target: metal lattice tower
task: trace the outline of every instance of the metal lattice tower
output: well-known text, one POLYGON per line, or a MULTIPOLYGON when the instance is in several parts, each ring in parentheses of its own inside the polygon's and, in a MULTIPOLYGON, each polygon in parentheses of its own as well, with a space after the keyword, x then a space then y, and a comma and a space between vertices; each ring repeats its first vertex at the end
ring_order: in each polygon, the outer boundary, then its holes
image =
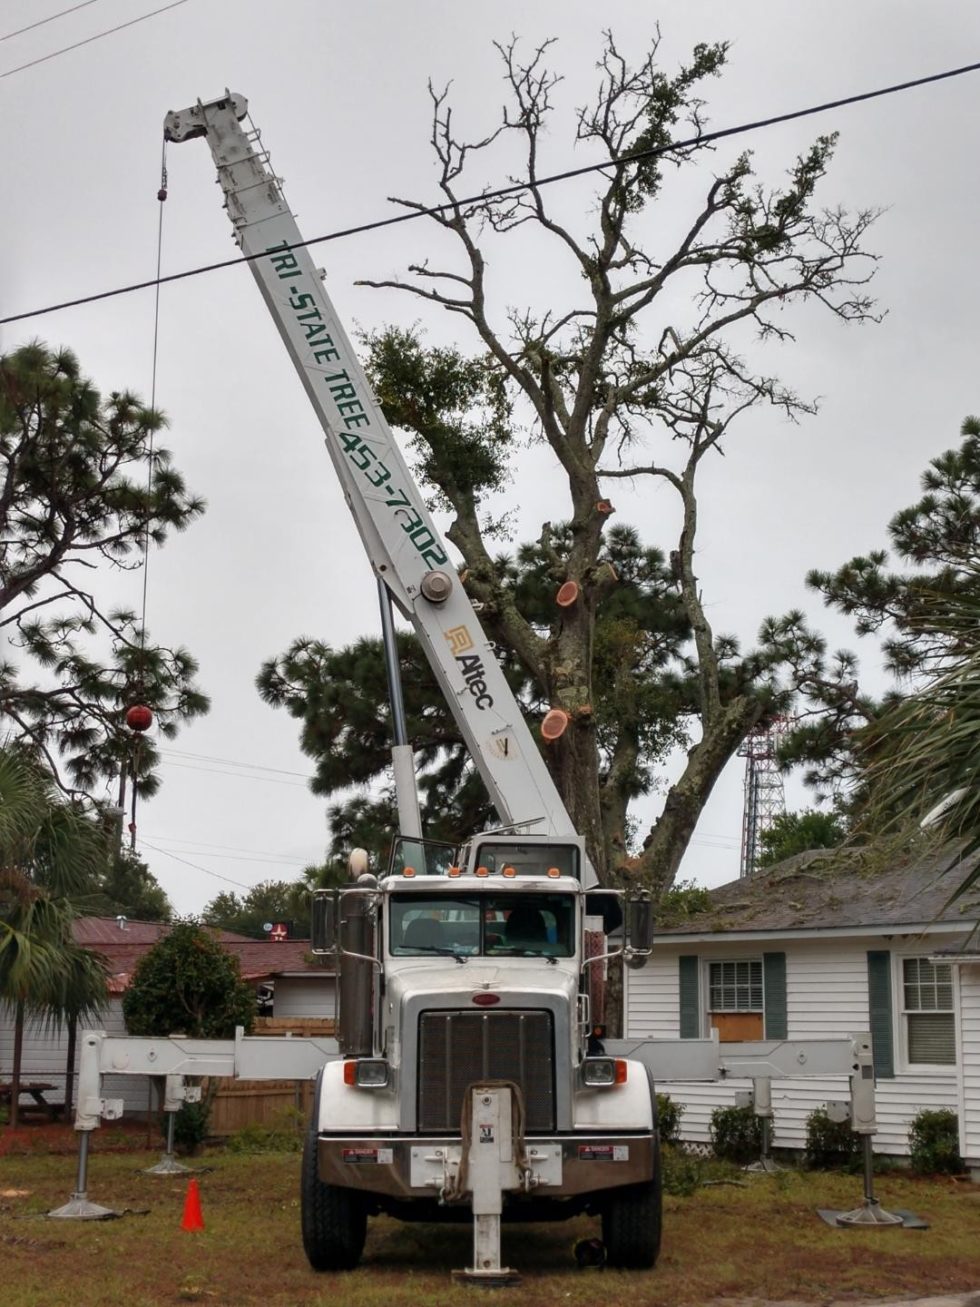
POLYGON ((768 726, 754 731, 744 740, 738 751, 738 756, 746 758, 740 868, 740 878, 749 875, 756 869, 761 834, 772 827, 776 818, 785 812, 785 797, 783 780, 777 764, 777 753, 780 739, 788 724, 783 719, 777 719, 768 726))

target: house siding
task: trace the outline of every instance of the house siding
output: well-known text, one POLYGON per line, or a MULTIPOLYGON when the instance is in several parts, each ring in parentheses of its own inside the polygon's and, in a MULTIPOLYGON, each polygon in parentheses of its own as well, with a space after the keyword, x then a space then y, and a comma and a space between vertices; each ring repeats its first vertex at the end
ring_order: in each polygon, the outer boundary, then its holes
POLYGON ((960 1022, 960 1095, 958 1106, 960 1123, 960 1150, 965 1162, 974 1169, 980 1168, 980 964, 954 966, 954 973, 959 972, 960 1022))
MULTIPOLYGON (((792 1039, 837 1038, 869 1030, 867 950, 881 947, 881 939, 869 938, 778 941, 786 953, 787 1038, 792 1039)), ((628 973, 626 1031, 630 1038, 678 1038, 678 955, 694 952, 690 942, 660 939, 654 956, 644 970, 628 973)), ((895 1079, 879 1081, 877 1089, 878 1132, 874 1138, 875 1151, 893 1155, 908 1155, 908 1124, 921 1108, 959 1107, 957 1068, 925 1074, 903 1071, 897 1065, 895 1079)), ((799 1149, 805 1145, 807 1115, 830 1099, 847 1099, 850 1093, 846 1076, 773 1081, 774 1146, 799 1149)), ((734 1105, 736 1090, 751 1088, 750 1080, 700 1083, 667 1082, 667 1067, 659 1074, 660 1089, 686 1108, 680 1125, 683 1140, 694 1143, 710 1142, 710 1115, 715 1108, 734 1105)), ((967 1064, 973 1067, 963 1091, 973 1096, 976 1146, 980 1150, 980 970, 970 1003, 961 1005, 963 1038, 967 1064)), ((776 942, 727 941, 723 938, 696 945, 702 961, 758 957, 776 946, 776 942)))
MULTIPOLYGON (((38 1022, 30 1022, 25 1026, 21 1077, 23 1081, 47 1082, 57 1087, 45 1096, 51 1103, 64 1103, 68 1036, 66 1028, 54 1030, 38 1022)), ((103 1093, 106 1098, 123 1098, 125 1113, 146 1113, 148 1103, 148 1081, 144 1078, 106 1075, 103 1079, 103 1093)), ((76 1042, 75 1087, 77 1091, 77 1073, 82 1032, 84 1028, 99 1029, 111 1035, 126 1035, 120 997, 112 997, 100 1022, 88 1021, 80 1025, 76 1042)), ((9 1080, 13 1063, 14 1016, 12 1008, 0 1006, 0 1079, 9 1080)))
POLYGON ((275 981, 273 1010, 276 1017, 336 1017, 336 983, 333 976, 288 977, 280 976, 275 981))

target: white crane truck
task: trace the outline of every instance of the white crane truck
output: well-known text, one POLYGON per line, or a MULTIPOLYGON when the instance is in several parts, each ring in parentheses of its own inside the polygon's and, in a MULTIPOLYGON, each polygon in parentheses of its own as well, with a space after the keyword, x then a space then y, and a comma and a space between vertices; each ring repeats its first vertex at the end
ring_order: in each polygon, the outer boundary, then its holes
MULTIPOLYGON (((328 450, 376 575, 415 630, 502 822, 501 830, 475 836, 460 850, 422 840, 409 746, 400 738, 394 750, 400 829, 387 874, 377 877, 355 858, 356 885, 315 905, 317 945, 338 953, 340 980, 340 1059, 322 1068, 303 1168, 302 1211, 304 1246, 316 1269, 349 1268, 358 1262, 372 1211, 431 1221, 475 1213, 474 1275, 499 1276, 499 1219, 563 1218, 585 1210, 601 1213, 607 1259, 612 1265, 652 1267, 658 1254, 661 1204, 654 1088, 642 1063, 591 1053, 590 979, 603 964, 601 950, 586 958, 589 918, 619 919, 616 897, 598 889, 590 862, 328 296, 255 132, 245 129, 246 99, 230 94, 167 116, 164 135, 173 143, 204 136, 212 151, 234 231, 323 428, 328 450)), ((650 951, 649 903, 639 901, 628 914, 624 953, 637 963, 650 951)))
MULTIPOLYGON (((76 1125, 80 1142, 76 1192, 56 1217, 96 1220, 108 1211, 87 1201, 89 1132, 122 1112, 122 1101, 102 1097, 104 1074, 167 1077, 168 1153, 156 1172, 174 1174, 172 1114, 201 1092, 187 1081, 195 1077, 316 1078, 315 1105, 304 1149, 301 1187, 303 1244, 316 1270, 352 1269, 361 1257, 369 1215, 381 1212, 418 1220, 473 1219, 473 1266, 458 1274, 476 1283, 499 1284, 515 1276, 500 1261, 501 1220, 561 1219, 583 1211, 600 1215, 607 1264, 641 1268, 655 1264, 661 1237, 661 1185, 654 1080, 753 1079, 755 1110, 769 1126, 772 1078, 841 1075, 850 1078, 852 1128, 864 1135, 867 1173, 876 1124, 870 1035, 719 1045, 717 1038, 597 1041, 593 1027, 592 982, 611 953, 607 934, 623 921, 618 955, 640 967, 651 950, 650 900, 603 890, 346 336, 338 321, 254 128, 245 129, 246 99, 228 91, 222 98, 166 115, 164 136, 174 143, 204 136, 211 149, 234 231, 323 428, 326 445, 379 583, 391 693, 399 830, 385 874, 373 875, 363 850, 353 852, 349 887, 314 900, 314 945, 338 962, 340 997, 338 1041, 313 1038, 206 1040, 113 1037, 96 1030, 82 1033, 76 1125), (422 839, 411 749, 405 737, 392 627, 391 600, 413 626, 501 820, 501 829, 475 834, 458 850, 422 839)), ((869 1178, 861 1220, 879 1219, 869 1178)))

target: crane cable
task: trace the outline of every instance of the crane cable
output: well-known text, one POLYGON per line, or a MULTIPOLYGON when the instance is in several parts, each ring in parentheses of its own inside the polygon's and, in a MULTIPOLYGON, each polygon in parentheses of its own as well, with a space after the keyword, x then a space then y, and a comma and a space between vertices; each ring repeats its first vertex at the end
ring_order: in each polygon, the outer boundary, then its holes
MULTIPOLYGON (((146 696, 145 671, 146 625, 148 586, 150 531, 155 470, 155 429, 152 417, 156 410, 156 403, 159 339, 161 278, 164 210, 167 193, 168 179, 166 162, 167 144, 165 139, 162 143, 160 185, 157 193, 158 207, 158 221, 155 288, 153 323, 150 408, 151 419, 149 424, 147 454, 146 518, 143 536, 143 563, 142 594, 136 681, 134 688, 141 700, 146 696)), ((137 836, 136 816, 137 806, 137 786, 143 727, 134 731, 130 764, 132 785, 129 831, 131 849, 135 851, 137 836)))

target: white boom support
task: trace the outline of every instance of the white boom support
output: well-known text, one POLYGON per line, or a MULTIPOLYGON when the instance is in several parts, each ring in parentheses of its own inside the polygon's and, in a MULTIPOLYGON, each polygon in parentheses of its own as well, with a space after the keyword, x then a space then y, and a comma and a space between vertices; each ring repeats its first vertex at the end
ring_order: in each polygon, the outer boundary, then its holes
POLYGON ((242 128, 248 102, 240 95, 227 92, 224 98, 167 115, 164 134, 170 142, 205 136, 213 155, 235 233, 325 433, 327 448, 373 567, 416 632, 503 825, 533 825, 534 835, 574 836, 574 827, 383 415, 307 250, 265 153, 257 149, 259 133, 242 128))

